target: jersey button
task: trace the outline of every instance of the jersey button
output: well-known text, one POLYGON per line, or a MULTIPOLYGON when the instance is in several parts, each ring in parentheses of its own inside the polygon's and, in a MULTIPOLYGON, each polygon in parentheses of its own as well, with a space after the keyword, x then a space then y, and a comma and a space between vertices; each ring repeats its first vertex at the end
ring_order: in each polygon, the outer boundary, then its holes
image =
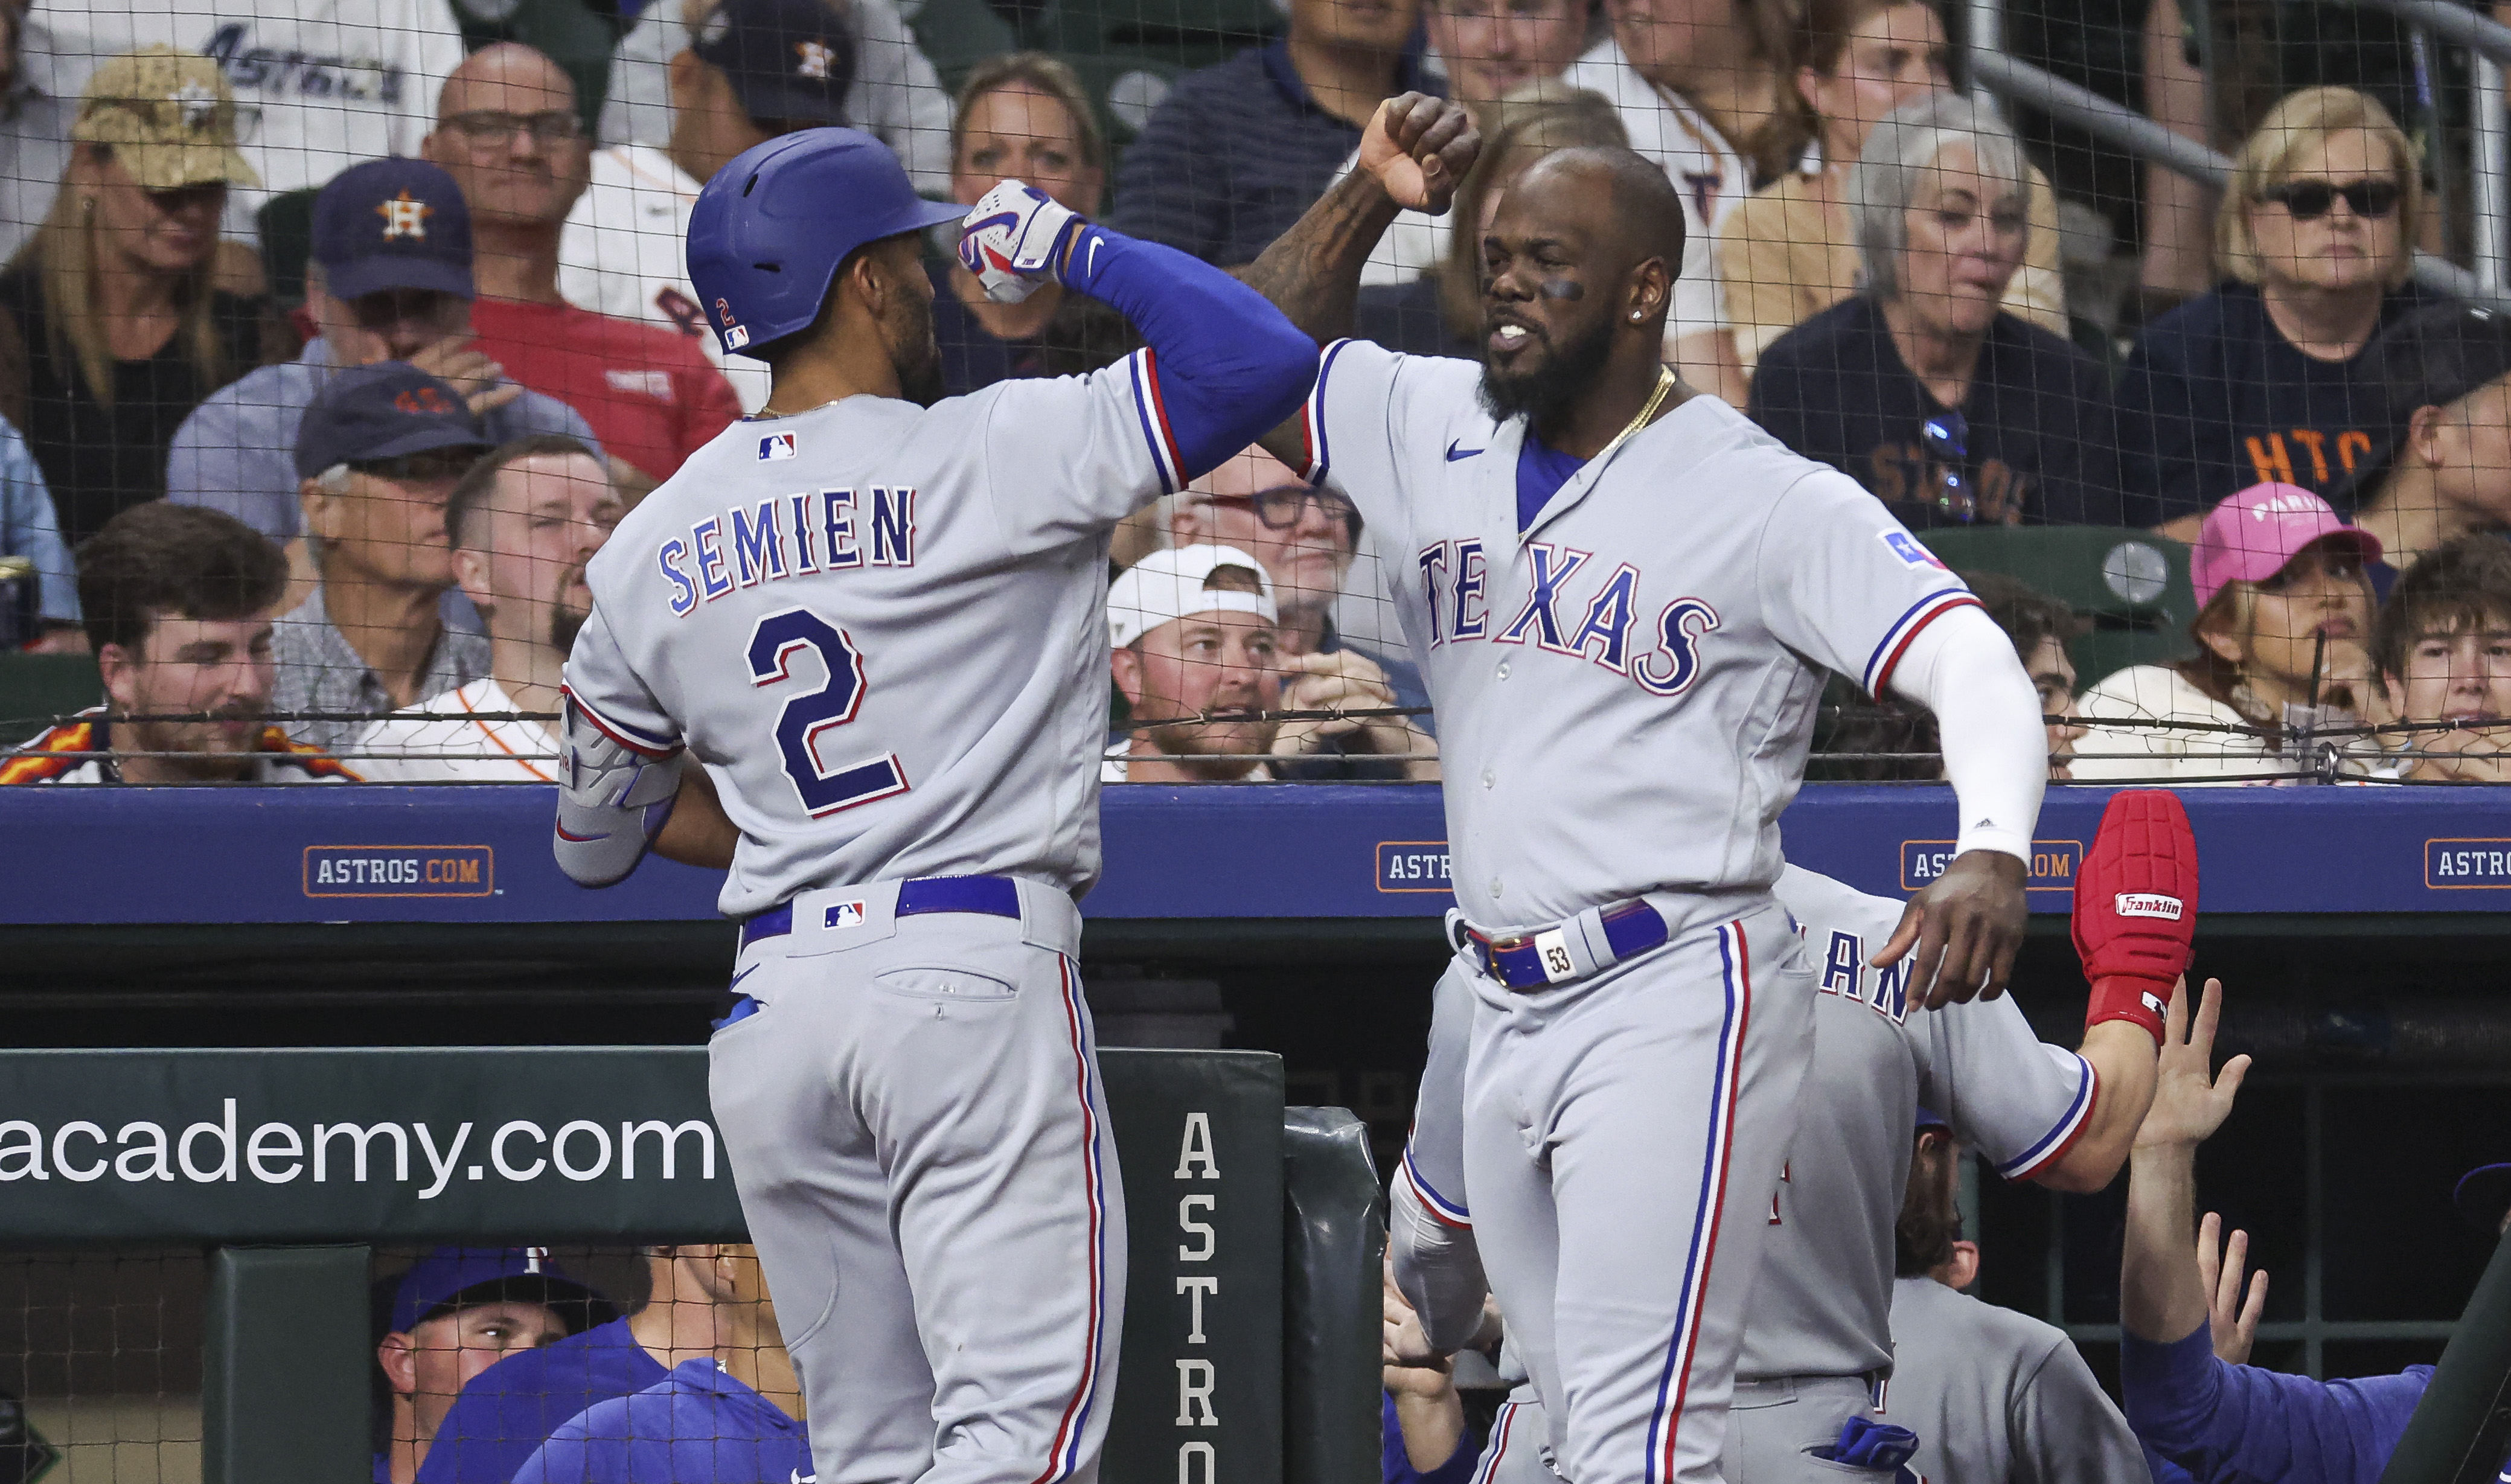
POLYGON ((1510 666, 1508 662, 1502 660, 1496 668, 1496 676, 1499 681, 1506 681, 1510 675, 1510 666))
POLYGON ((1494 900, 1501 897, 1503 888, 1501 879, 1494 877, 1489 883, 1489 893, 1494 900))
POLYGON ((1487 790, 1495 786, 1495 774, 1489 770, 1486 770, 1482 775, 1483 786, 1487 790))

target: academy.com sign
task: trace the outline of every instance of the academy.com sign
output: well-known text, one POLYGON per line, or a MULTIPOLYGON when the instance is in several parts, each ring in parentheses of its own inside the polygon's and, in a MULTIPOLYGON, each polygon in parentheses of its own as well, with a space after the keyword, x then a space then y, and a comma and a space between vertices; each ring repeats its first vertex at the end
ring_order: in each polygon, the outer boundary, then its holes
POLYGON ((715 1180, 717 1170, 716 1130, 704 1118, 617 1120, 570 1119, 552 1129, 528 1117, 505 1120, 486 1133, 475 1119, 440 1129, 424 1119, 367 1123, 260 1121, 245 1127, 238 1097, 225 1097, 218 1117, 177 1127, 153 1118, 134 1118, 112 1131, 93 1119, 74 1118, 49 1128, 24 1117, 0 1120, 0 1184, 28 1180, 231 1183, 247 1180, 266 1186, 386 1179, 396 1185, 419 1184, 418 1200, 436 1199, 457 1180, 529 1182, 551 1175, 577 1184, 611 1178, 628 1181, 642 1178, 673 1181, 686 1168, 696 1179, 715 1180))
POLYGON ((704 1047, 530 1047, 526 1048, 0 1052, 0 1246, 85 1240, 343 1241, 374 1240, 728 1240, 743 1233, 727 1152, 710 1115, 704 1047))

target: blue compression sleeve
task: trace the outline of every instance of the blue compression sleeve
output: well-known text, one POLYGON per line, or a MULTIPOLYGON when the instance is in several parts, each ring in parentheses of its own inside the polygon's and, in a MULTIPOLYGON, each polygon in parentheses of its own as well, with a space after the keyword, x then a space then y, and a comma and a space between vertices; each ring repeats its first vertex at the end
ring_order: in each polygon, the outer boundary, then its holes
POLYGON ((2168 1346, 2125 1336, 2121 1353, 2121 1382, 2127 1418, 2142 1441, 2202 1484, 2376 1484, 2429 1379, 2430 1368, 2418 1366, 2399 1375, 2326 1382, 2221 1361, 2213 1354, 2208 1327, 2202 1325, 2188 1337, 2168 1346))
POLYGON ((1065 286, 1110 304, 1128 317, 1151 348, 1159 397, 1188 479, 1206 473, 1297 412, 1316 380, 1318 347, 1264 297, 1247 285, 1184 254, 1090 223, 1083 228, 1061 272, 1065 286))

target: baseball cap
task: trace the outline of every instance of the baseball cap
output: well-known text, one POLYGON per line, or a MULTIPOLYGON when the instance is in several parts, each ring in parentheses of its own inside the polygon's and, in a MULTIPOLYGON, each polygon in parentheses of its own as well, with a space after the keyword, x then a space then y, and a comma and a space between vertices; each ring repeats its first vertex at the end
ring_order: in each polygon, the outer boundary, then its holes
POLYGON ((442 1311, 509 1298, 541 1303, 584 1303, 593 1306, 602 1323, 617 1312, 601 1294, 562 1272, 545 1247, 489 1248, 447 1246, 433 1249, 403 1274, 396 1288, 390 1322, 391 1333, 406 1333, 442 1311))
POLYGON ((2331 499, 2346 509, 2358 509, 2384 477, 2404 440, 2414 413, 2421 407, 2447 407, 2511 372, 2511 317, 2470 304, 2447 303, 2416 310, 2382 330, 2364 351, 2359 384, 2376 388, 2383 426, 2378 447, 2357 460, 2348 475, 2331 490, 2331 499))
POLYGON ((1941 1131, 1950 1135, 1953 1132, 1951 1124, 1944 1116, 1923 1105, 1917 1105, 1915 1112, 1913 1134, 1921 1134, 1931 1131, 1941 1131))
POLYGON ((259 177, 238 150, 234 99, 215 60, 161 43, 115 57, 96 68, 70 132, 74 142, 110 146, 115 158, 144 190, 159 191, 214 183, 258 185, 259 177))
POLYGON ((2461 1217, 2490 1236, 2497 1232, 2507 1209, 2511 1211, 2511 1162, 2482 1165, 2469 1171, 2457 1182, 2453 1194, 2453 1206, 2461 1217))
POLYGON ((460 392, 445 382, 406 363, 385 362, 339 371, 319 392, 302 416, 295 449, 295 466, 300 478, 313 479, 335 465, 395 457, 442 449, 468 448, 485 450, 490 445, 460 392))
POLYGON ((2306 546, 2325 538, 2373 562, 2383 553, 2376 536, 2345 523, 2323 498, 2299 487, 2273 482, 2251 486, 2220 502, 2205 516, 2191 558, 2191 581, 2201 609, 2229 580, 2260 582, 2271 576, 2306 546))
POLYGON ((842 101, 855 77, 856 48, 851 30, 819 0, 723 0, 699 27, 693 50, 699 59, 723 72, 747 114, 754 120, 832 125, 846 124, 842 101))
POLYGON ((392 289, 427 290, 474 298, 472 225, 466 203, 451 176, 431 162, 413 159, 386 158, 364 162, 334 176, 316 198, 311 230, 311 257, 323 266, 328 293, 343 300, 392 289))
POLYGON ((1124 647, 1163 624, 1194 614, 1217 611, 1252 612, 1272 623, 1279 620, 1272 580, 1254 557, 1238 549, 1211 544, 1154 551, 1111 582, 1107 602, 1111 646, 1124 647), (1256 574, 1260 591, 1252 592, 1205 586, 1217 569, 1240 566, 1256 574))

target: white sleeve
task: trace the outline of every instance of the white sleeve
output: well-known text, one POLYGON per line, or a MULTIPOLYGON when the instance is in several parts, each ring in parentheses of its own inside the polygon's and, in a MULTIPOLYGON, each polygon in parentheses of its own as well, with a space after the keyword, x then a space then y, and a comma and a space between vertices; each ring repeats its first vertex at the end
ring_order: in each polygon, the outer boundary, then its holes
POLYGON ((1999 851, 2029 863, 2032 836, 2049 770, 2047 738, 2036 692, 2006 637, 1975 603, 1952 608, 1912 636, 1889 684, 1894 694, 1929 708, 1938 718, 1946 773, 1962 808, 1955 855, 1979 848, 1999 851))
POLYGON ((2076 1053, 2041 1042, 2012 996, 1912 1013, 1908 1024, 1917 1063, 1919 1102, 1949 1119, 1960 1139, 1986 1155, 2003 1179, 2028 1180, 2065 1155, 2084 1126, 2099 1091, 2092 1065, 2076 1053))
POLYGON ((1367 341, 1347 338, 1331 342, 1322 352, 1319 376, 1301 416, 1308 461, 1298 472, 1313 483, 1331 486, 1353 501, 1368 528, 1403 532, 1410 527, 1403 513, 1403 495, 1414 451, 1405 446, 1408 435, 1422 438, 1432 449, 1459 406, 1473 407, 1482 370, 1477 362, 1398 354, 1367 341))
POLYGON ((890 0, 854 0, 853 11, 859 44, 856 80, 847 97, 847 111, 856 125, 876 135, 892 147, 919 192, 944 200, 949 195, 951 100, 942 88, 935 67, 922 54, 906 20, 890 0))
POLYGON ((1183 455, 1149 380, 1155 373, 1150 351, 1137 351, 1114 365, 1083 376, 1004 380, 958 401, 977 417, 968 449, 1009 549, 1019 555, 1050 550, 1104 530, 1131 513, 1183 484, 1183 455))

